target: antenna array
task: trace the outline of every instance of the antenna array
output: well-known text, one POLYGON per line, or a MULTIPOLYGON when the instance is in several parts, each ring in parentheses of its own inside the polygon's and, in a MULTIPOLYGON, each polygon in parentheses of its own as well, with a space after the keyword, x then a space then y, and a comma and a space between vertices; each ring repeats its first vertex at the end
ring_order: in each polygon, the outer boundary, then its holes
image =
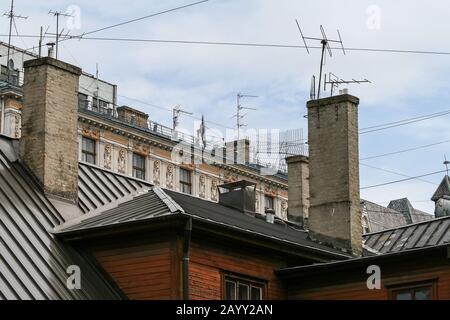
POLYGON ((326 89, 328 84, 331 88, 331 96, 333 96, 334 92, 334 90, 338 88, 340 85, 345 84, 357 84, 370 83, 372 82, 366 79, 362 80, 357 80, 353 79, 349 80, 344 80, 341 78, 330 72, 327 80, 327 76, 325 73, 324 80, 324 91, 328 90, 326 89))
MULTIPOLYGON (((321 38, 317 37, 305 37, 301 28, 298 20, 296 20, 297 27, 301 36, 306 50, 309 55, 310 53, 309 48, 306 40, 316 41, 320 41, 322 48, 319 76, 317 95, 317 99, 320 99, 321 90, 321 86, 323 67, 326 61, 326 51, 328 51, 329 56, 332 57, 333 53, 331 48, 329 44, 332 43, 339 43, 345 56, 346 54, 341 35, 338 29, 337 32, 339 40, 328 39, 325 31, 322 25, 320 25, 320 29, 322 37, 321 38)), ((316 78, 313 78, 314 83, 316 78)), ((315 83, 314 86, 315 88, 315 83)))
POLYGON ((237 96, 237 113, 232 118, 236 117, 237 121, 236 127, 237 129, 237 135, 238 141, 240 138, 240 130, 241 128, 246 126, 246 124, 243 124, 241 121, 248 113, 241 115, 242 110, 258 110, 253 108, 243 107, 241 104, 241 100, 244 98, 258 98, 258 96, 241 94, 242 93, 238 93, 237 96))

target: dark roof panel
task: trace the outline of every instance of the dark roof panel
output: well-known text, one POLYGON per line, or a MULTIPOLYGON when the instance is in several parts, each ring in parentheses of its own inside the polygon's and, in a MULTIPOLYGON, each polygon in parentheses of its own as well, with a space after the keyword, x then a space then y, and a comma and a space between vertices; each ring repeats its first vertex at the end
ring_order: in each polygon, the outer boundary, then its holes
MULTIPOLYGON (((115 299, 120 297, 120 293, 115 290, 92 266, 91 261, 81 253, 55 239, 48 231, 64 222, 63 219, 44 195, 33 179, 19 163, 13 163, 2 151, 5 147, 2 143, 0 150, 0 275, 0 299, 7 299, 43 300, 52 299, 115 299), (68 275, 66 271, 68 267, 77 264, 82 270, 82 290, 69 290, 66 285, 68 275)), ((0 136, 0 140, 4 143, 5 139, 0 136)))

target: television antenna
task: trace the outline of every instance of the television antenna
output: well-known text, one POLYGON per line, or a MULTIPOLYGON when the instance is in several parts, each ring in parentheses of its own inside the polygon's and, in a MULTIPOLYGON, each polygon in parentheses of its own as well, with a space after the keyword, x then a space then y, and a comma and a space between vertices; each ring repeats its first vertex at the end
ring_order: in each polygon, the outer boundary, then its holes
POLYGON ((242 123, 242 119, 249 113, 243 114, 241 114, 243 109, 244 110, 258 110, 254 108, 243 107, 240 101, 244 98, 259 98, 258 96, 241 94, 242 93, 238 93, 237 96, 237 113, 232 118, 236 117, 237 121, 236 127, 237 129, 237 133, 238 141, 240 138, 240 128, 247 126, 247 125, 242 123))
POLYGON ((9 18, 10 22, 9 28, 9 32, 7 56, 7 60, 6 64, 8 67, 8 72, 7 70, 8 76, 8 83, 10 79, 10 64, 9 64, 11 53, 11 44, 12 32, 12 28, 15 23, 15 19, 28 19, 28 17, 14 14, 14 0, 11 0, 11 4, 10 11, 3 14, 5 16, 9 18))
MULTIPOLYGON (((59 29, 59 21, 60 17, 72 17, 74 16, 66 13, 63 13, 59 11, 56 11, 50 10, 48 14, 50 14, 56 17, 56 59, 58 59, 59 43, 59 39, 61 36, 64 30, 64 28, 61 32, 60 34, 59 29)), ((65 37, 69 36, 68 35, 68 32, 67 34, 65 37)))
POLYGON ((174 108, 173 109, 173 131, 177 131, 176 130, 179 125, 179 121, 181 114, 189 115, 193 115, 193 113, 185 111, 182 109, 181 105, 179 105, 174 108))
POLYGON ((330 85, 331 89, 331 96, 333 96, 334 92, 334 90, 338 88, 340 85, 345 84, 355 84, 372 83, 372 82, 366 79, 360 80, 353 79, 349 80, 345 80, 337 76, 331 72, 330 72, 327 80, 327 74, 324 75, 324 91, 328 90, 327 89, 327 85, 330 85))
POLYGON ((302 38, 305 48, 308 54, 310 54, 309 48, 306 40, 318 41, 322 44, 321 58, 319 76, 317 95, 317 99, 320 99, 321 88, 322 74, 326 59, 326 50, 328 53, 332 58, 332 50, 329 43, 336 43, 340 44, 344 55, 346 54, 345 50, 339 30, 337 30, 339 40, 328 39, 326 35, 325 31, 322 25, 320 25, 320 29, 322 36, 321 38, 317 37, 306 37, 303 33, 298 20, 296 18, 296 23, 300 34, 302 38))

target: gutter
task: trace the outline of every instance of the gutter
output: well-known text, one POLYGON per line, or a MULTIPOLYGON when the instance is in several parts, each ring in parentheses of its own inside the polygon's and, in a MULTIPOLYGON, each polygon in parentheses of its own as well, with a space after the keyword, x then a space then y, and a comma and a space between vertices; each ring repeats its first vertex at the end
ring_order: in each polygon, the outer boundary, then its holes
POLYGON ((189 275, 189 259, 190 247, 192 232, 192 217, 190 217, 186 223, 184 231, 183 252, 182 268, 183 282, 183 300, 190 300, 189 275))

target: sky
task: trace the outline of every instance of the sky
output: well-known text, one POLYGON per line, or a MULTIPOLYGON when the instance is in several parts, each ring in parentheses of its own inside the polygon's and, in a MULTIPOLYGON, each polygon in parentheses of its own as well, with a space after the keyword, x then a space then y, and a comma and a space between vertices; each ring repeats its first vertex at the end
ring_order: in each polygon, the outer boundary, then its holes
MULTIPOLYGON (((312 48, 310 54, 300 48, 273 48, 124 42, 114 41, 68 40, 60 45, 60 59, 82 67, 84 71, 94 74, 98 63, 101 78, 118 85, 119 103, 132 106, 148 113, 152 120, 171 126, 171 113, 148 104, 170 109, 179 104, 199 118, 204 115, 209 128, 222 131, 235 126, 236 94, 240 92, 259 97, 244 100, 245 107, 254 108, 244 120, 249 129, 276 129, 281 130, 301 128, 307 133, 306 104, 309 98, 311 76, 319 73, 320 51, 312 48), (130 100, 125 97, 141 100, 147 104, 130 100)), ((305 36, 320 37, 319 25, 323 25, 329 38, 336 38, 338 28, 346 48, 365 48, 440 51, 450 52, 450 43, 445 42, 445 35, 450 34, 450 1, 435 1, 432 5, 424 1, 326 0, 311 1, 285 0, 212 0, 198 5, 96 33, 90 36, 101 37, 280 44, 302 45, 295 19, 299 20, 305 36)), ((347 86, 349 93, 360 98, 359 119, 360 129, 450 109, 448 84, 450 64, 450 55, 434 55, 356 51, 347 51, 346 55, 336 49, 326 62, 323 72, 332 72, 345 79, 368 79, 373 83, 347 86)), ((49 10, 77 13, 75 18, 62 18, 61 26, 75 35, 187 4, 195 0, 64 1, 37 0, 31 1, 15 0, 17 14, 28 16, 28 20, 16 19, 18 33, 24 35, 38 35, 40 26, 50 27, 48 32, 55 33, 55 18, 48 14, 49 10)), ((449 142, 435 146, 410 152, 363 161, 360 170, 362 188, 406 178, 398 174, 415 176, 443 170, 444 154, 450 158, 449 142)), ((450 140, 450 115, 381 131, 360 135, 360 154, 363 158, 450 140)), ((435 205, 429 200, 444 176, 441 172, 427 178, 362 190, 361 197, 386 206, 390 200, 408 197, 416 208, 433 214, 435 205)), ((13 45, 30 48, 38 43, 35 38, 14 38, 13 45)), ((194 119, 183 116, 180 126, 192 132, 195 128, 194 119)), ((4 16, 0 22, 0 40, 5 41, 9 26, 4 16)), ((1 0, 0 11, 9 11, 9 1, 1 0)), ((309 46, 318 45, 310 40, 309 46)))

